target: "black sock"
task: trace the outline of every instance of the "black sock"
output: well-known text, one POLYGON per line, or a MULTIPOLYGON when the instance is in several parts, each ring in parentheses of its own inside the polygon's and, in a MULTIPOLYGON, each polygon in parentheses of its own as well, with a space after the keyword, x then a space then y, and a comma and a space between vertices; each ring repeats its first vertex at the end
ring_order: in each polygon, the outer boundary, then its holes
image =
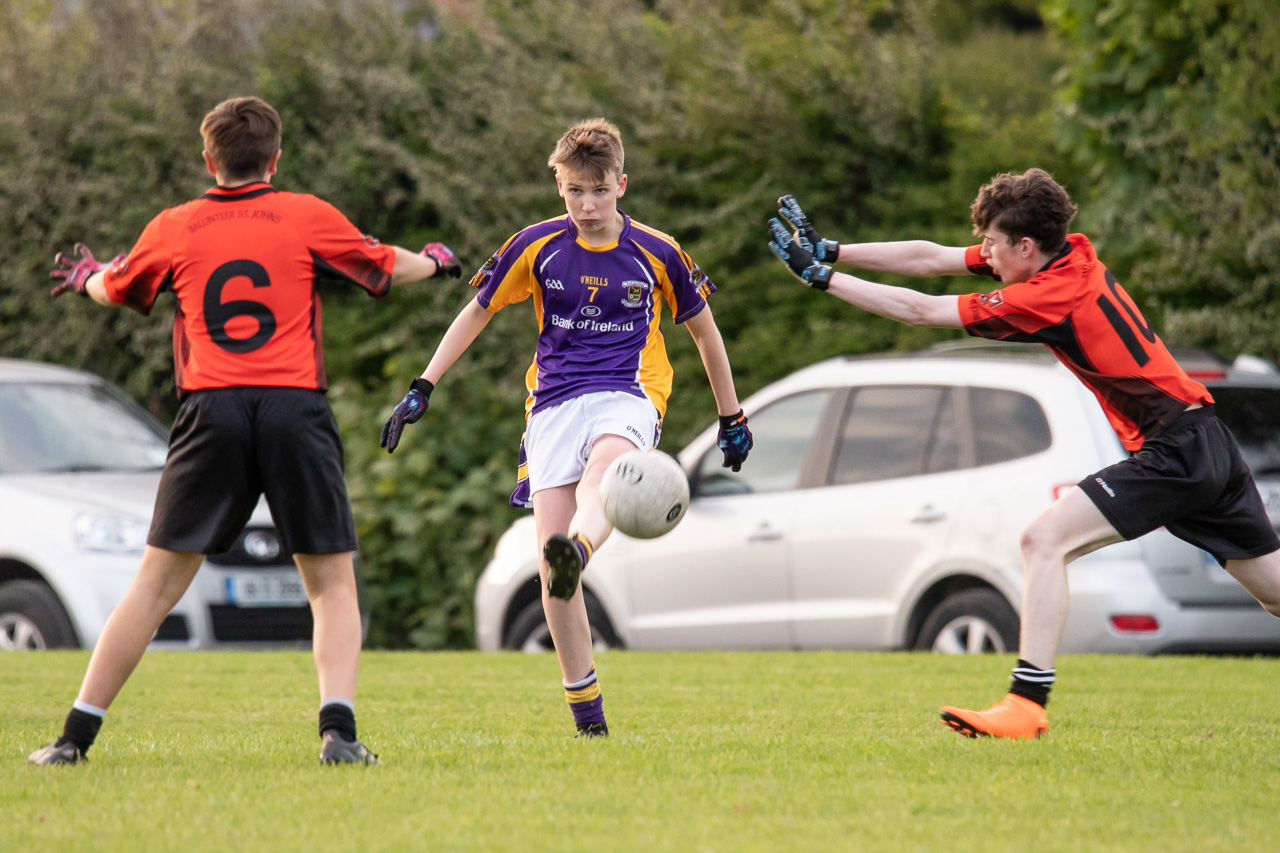
POLYGON ((74 744, 82 754, 87 752, 94 742, 103 722, 102 717, 73 708, 68 715, 65 722, 62 736, 56 742, 59 746, 68 743, 74 744))
POLYGON ((319 713, 319 730, 322 738, 326 731, 333 730, 346 741, 353 741, 357 739, 354 711, 345 705, 334 702, 322 706, 319 713))
POLYGON ((1047 707, 1048 698, 1056 677, 1056 669, 1040 670, 1026 660, 1020 658, 1012 672, 1010 692, 1034 702, 1043 707, 1047 707))

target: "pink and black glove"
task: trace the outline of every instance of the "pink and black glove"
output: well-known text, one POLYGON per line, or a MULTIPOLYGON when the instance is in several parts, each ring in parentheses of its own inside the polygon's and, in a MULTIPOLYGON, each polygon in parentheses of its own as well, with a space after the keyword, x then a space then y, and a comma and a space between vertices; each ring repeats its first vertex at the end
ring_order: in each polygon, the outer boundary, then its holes
POLYGON ((78 259, 67 256, 60 252, 55 257, 55 266, 50 278, 63 280, 51 290, 51 298, 66 292, 73 292, 87 297, 86 285, 90 277, 100 271, 114 265, 124 259, 126 255, 122 253, 106 263, 98 262, 87 247, 79 242, 75 246, 75 252, 80 256, 78 259))
POLYGON ((455 278, 461 277, 462 271, 460 261, 454 252, 445 243, 435 242, 427 244, 419 253, 434 260, 438 267, 432 278, 444 275, 455 278))

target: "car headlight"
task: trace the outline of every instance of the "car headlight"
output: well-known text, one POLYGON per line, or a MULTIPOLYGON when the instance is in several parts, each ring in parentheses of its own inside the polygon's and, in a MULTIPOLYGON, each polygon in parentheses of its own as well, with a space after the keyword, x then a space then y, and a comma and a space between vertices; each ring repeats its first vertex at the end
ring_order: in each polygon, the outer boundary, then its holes
POLYGON ((82 550, 122 554, 131 553, 143 553, 149 529, 149 522, 135 518, 87 513, 82 513, 75 518, 75 530, 77 546, 82 550))

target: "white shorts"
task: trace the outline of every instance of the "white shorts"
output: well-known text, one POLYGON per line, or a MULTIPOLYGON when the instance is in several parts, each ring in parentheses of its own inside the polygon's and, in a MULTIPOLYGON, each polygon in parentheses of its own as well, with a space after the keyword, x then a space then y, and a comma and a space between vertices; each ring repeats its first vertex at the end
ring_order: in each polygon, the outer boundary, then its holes
POLYGON ((621 391, 604 391, 585 394, 540 411, 531 416, 526 427, 524 443, 529 481, 530 494, 545 489, 577 482, 583 477, 590 449, 600 436, 615 435, 630 439, 640 450, 656 447, 660 431, 660 420, 651 400, 621 391))

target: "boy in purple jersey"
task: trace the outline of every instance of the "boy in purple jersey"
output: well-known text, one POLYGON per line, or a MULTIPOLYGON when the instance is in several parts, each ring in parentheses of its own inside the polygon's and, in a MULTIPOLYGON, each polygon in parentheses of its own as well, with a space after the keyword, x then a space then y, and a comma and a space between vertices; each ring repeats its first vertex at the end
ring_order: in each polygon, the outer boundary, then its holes
POLYGON ((381 444, 392 452, 405 425, 421 418, 435 384, 502 307, 533 297, 539 333, 535 357, 527 375, 526 431, 521 443, 519 479, 511 503, 533 508, 542 558, 543 603, 579 736, 608 735, 592 654, 591 634, 579 579, 592 554, 613 531, 598 499, 601 476, 615 458, 635 448, 652 449, 657 443, 673 379, 659 324, 664 301, 678 324, 686 324, 703 359, 720 415, 719 443, 726 466, 738 471, 753 443, 736 395, 727 354, 705 297, 717 289, 672 238, 630 219, 616 207, 627 186, 622 142, 617 128, 601 118, 575 124, 562 136, 548 162, 569 214, 529 226, 509 239, 471 279, 479 293, 454 320, 427 367, 384 425, 381 444))

